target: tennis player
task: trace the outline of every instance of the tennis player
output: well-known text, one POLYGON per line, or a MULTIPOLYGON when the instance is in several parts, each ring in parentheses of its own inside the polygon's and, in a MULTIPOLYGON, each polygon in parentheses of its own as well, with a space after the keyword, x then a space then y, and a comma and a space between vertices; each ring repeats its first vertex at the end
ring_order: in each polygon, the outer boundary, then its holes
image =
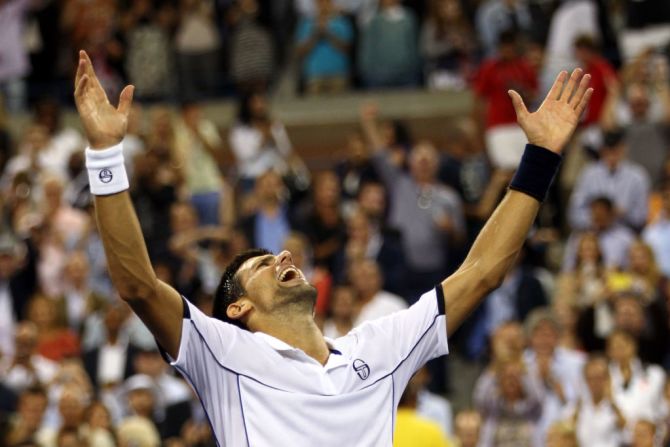
POLYGON ((461 267, 407 310, 359 326, 346 336, 333 340, 324 338, 312 317, 316 293, 286 251, 275 255, 259 249, 240 254, 225 270, 215 296, 213 317, 208 317, 154 274, 130 198, 121 145, 126 129, 134 88, 128 85, 121 93, 118 108, 109 103, 86 53, 81 51, 75 82, 75 101, 90 145, 85 151, 91 191, 95 197, 95 212, 112 279, 118 292, 151 331, 171 364, 188 380, 200 398, 219 446, 391 446, 397 404, 409 379, 426 361, 448 353, 447 336, 456 330, 487 293, 500 284, 519 251, 558 168, 562 150, 573 133, 591 95, 588 76, 578 69, 560 74, 538 111, 529 113, 517 92, 509 91, 520 124, 530 141, 507 194, 486 224, 461 267))

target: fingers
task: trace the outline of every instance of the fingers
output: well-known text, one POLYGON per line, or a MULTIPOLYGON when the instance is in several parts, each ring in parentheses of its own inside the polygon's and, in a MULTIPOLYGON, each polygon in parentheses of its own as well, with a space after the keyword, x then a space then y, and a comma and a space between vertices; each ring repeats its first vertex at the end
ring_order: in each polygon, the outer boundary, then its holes
POLYGON ((511 99, 518 119, 521 120, 525 118, 529 113, 521 97, 517 92, 513 90, 509 90, 508 93, 511 99))
POLYGON ((585 74, 582 78, 576 91, 569 100, 568 104, 573 106, 575 110, 580 103, 589 85, 591 78, 590 74, 585 74))
POLYGON ((85 61, 80 58, 78 62, 77 70, 76 73, 74 83, 75 91, 80 81, 85 72, 85 61))
POLYGON ((575 109, 579 117, 583 113, 588 104, 593 93, 593 88, 588 88, 575 109))
POLYGON ((558 100, 560 97, 566 79, 568 75, 566 71, 561 71, 556 78, 553 85, 548 93, 546 98, 549 99, 558 100))
POLYGON ((122 91, 120 95, 119 104, 117 110, 122 113, 127 117, 129 114, 131 109, 132 101, 134 90, 134 86, 128 84, 122 91))
POLYGON ((77 98, 82 97, 86 88, 87 84, 89 80, 88 76, 84 74, 78 79, 75 89, 75 98, 77 98))
POLYGON ((563 90, 559 98, 558 99, 564 102, 568 102, 573 95, 573 93, 583 74, 582 70, 579 67, 572 72, 567 84, 563 90))
POLYGON ((86 73, 93 77, 95 76, 95 71, 94 73, 93 65, 88 55, 85 50, 80 50, 79 54, 80 56, 80 60, 84 60, 86 73))

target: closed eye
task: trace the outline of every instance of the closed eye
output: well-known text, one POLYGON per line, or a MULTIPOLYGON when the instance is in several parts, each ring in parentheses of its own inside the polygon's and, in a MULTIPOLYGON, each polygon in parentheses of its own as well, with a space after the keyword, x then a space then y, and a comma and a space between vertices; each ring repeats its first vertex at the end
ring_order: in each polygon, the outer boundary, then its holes
POLYGON ((257 270, 262 267, 266 266, 271 265, 272 262, 274 257, 272 256, 266 256, 257 264, 255 270, 257 270))

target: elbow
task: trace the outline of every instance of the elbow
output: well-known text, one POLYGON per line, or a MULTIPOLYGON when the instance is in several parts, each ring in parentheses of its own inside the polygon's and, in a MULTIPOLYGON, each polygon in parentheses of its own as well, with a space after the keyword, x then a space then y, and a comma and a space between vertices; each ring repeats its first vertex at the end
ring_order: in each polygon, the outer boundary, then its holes
POLYGON ((113 278, 113 282, 116 288, 118 293, 123 300, 127 302, 149 300, 156 296, 158 285, 158 279, 155 277, 149 280, 145 280, 134 278, 117 279, 113 278))

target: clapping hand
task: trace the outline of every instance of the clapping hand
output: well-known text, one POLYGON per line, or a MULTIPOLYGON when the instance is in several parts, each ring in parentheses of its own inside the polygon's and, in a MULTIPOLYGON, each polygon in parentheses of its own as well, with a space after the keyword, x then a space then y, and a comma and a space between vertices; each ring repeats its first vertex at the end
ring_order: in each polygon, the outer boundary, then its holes
POLYGON ((577 126, 581 115, 585 109, 593 92, 593 88, 588 88, 590 80, 590 75, 584 75, 580 68, 574 70, 568 80, 568 73, 563 71, 558 75, 552 87, 541 105, 536 112, 530 113, 527 109, 519 93, 513 90, 508 92, 512 100, 516 113, 518 122, 527 136, 529 143, 546 148, 556 153, 560 153, 568 142, 577 126))

